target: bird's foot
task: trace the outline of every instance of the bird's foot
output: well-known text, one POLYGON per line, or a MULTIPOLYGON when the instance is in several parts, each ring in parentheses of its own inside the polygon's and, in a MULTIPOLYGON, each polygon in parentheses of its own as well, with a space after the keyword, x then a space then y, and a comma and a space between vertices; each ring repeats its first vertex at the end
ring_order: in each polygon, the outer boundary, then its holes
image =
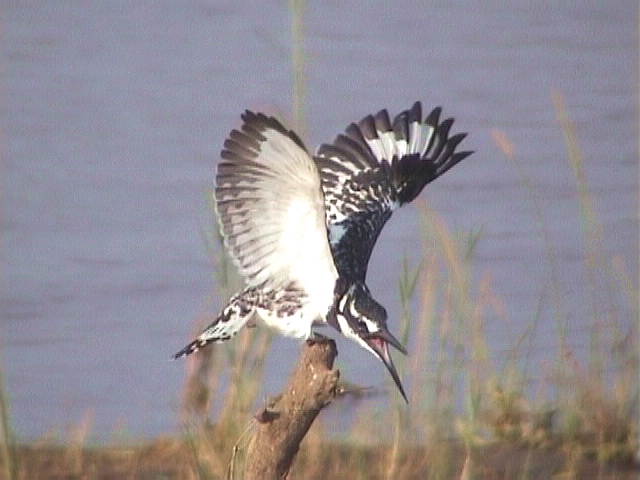
POLYGON ((331 338, 314 331, 309 338, 306 339, 306 343, 310 346, 315 344, 318 343, 325 343, 331 340, 331 338))

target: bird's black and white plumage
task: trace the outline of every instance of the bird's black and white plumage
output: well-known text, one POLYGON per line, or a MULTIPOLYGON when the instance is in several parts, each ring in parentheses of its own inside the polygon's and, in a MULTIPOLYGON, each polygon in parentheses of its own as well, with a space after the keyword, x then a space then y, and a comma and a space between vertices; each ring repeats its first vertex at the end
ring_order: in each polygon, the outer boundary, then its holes
POLYGON ((224 144, 216 178, 215 205, 224 244, 245 280, 245 289, 233 297, 213 323, 197 338, 173 357, 177 358, 194 352, 210 343, 228 340, 255 316, 287 336, 310 338, 314 322, 328 323, 382 360, 406 401, 405 393, 389 352, 389 344, 406 354, 405 349, 386 327, 387 314, 383 306, 374 300, 365 283, 368 262, 379 233, 395 209, 413 200, 425 186, 471 153, 454 151, 466 134, 449 136, 452 118, 439 123, 440 108, 435 108, 423 121, 419 101, 412 108, 399 114, 391 121, 386 109, 352 124, 330 144, 323 144, 313 158, 296 134, 271 117, 246 111, 241 129, 232 131, 224 144))

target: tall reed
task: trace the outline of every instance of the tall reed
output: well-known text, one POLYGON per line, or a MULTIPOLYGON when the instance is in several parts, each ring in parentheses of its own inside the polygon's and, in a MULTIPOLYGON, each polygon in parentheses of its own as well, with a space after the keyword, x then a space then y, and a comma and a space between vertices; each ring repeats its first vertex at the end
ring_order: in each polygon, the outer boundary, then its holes
POLYGON ((12 480, 17 478, 17 474, 15 458, 15 444, 13 432, 11 425, 10 416, 9 398, 5 385, 4 375, 1 362, 0 365, 0 474, 4 480, 12 480))
MULTIPOLYGON (((239 448, 240 444, 229 441, 244 438, 251 418, 248 414, 261 388, 264 376, 263 365, 273 337, 266 328, 245 328, 233 340, 222 345, 215 345, 189 358, 188 374, 183 399, 183 417, 188 434, 188 442, 193 453, 195 467, 200 475, 222 475, 231 471, 240 471, 234 464, 242 461, 242 453, 239 448), (211 420, 212 409, 215 414, 215 420, 211 420)), ((290 0, 292 43, 293 110, 295 128, 303 137, 306 130, 304 111, 305 86, 302 18, 305 5, 304 0, 290 0)), ((214 220, 204 234, 214 269, 214 275, 218 288, 217 297, 225 300, 243 286, 224 247, 217 225, 214 220)), ((211 218, 215 217, 212 191, 208 195, 211 218)), ((212 318, 204 318, 196 328, 201 329, 212 318)))

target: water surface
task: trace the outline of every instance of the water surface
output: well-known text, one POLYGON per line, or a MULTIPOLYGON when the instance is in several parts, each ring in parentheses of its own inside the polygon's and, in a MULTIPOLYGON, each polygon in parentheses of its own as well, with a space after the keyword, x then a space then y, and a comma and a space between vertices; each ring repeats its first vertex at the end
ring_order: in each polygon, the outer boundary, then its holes
MULTIPOLYGON (((184 374, 183 365, 166 361, 188 339, 195 319, 220 307, 202 232, 210 223, 206 199, 222 142, 245 108, 260 109, 290 118, 292 89, 290 15, 284 1, 257 8, 253 2, 103 2, 2 2, 2 358, 15 429, 21 438, 30 438, 77 423, 89 412, 93 416, 92 433, 103 439, 120 430, 135 436, 177 432, 176 412, 184 374)), ((587 2, 512 2, 507 10, 494 2, 401 2, 309 4, 304 16, 307 139, 311 148, 332 138, 351 122, 386 106, 393 115, 418 99, 456 117, 455 129, 471 132, 464 145, 478 152, 423 192, 422 198, 441 214, 451 228, 483 231, 473 276, 490 271, 495 292, 505 301, 507 321, 490 317, 487 327, 496 361, 541 311, 531 362, 542 376, 556 349, 557 333, 545 247, 528 191, 522 185, 516 164, 505 159, 491 140, 492 128, 507 133, 538 195, 552 246, 572 347, 584 353, 588 348, 592 298, 586 288, 585 245, 576 187, 550 95, 554 89, 562 93, 577 130, 587 178, 602 225, 606 257, 619 256, 638 285, 637 2, 622 1, 600 6, 587 2)), ((368 284, 394 320, 400 314, 395 286, 403 254, 416 262, 420 255, 418 209, 409 206, 394 215, 378 242, 370 267, 368 284)), ((384 367, 347 341, 339 342, 342 375, 365 384, 383 385, 384 367)), ((300 347, 294 340, 276 340, 266 368, 265 395, 279 390, 300 347)), ((624 295, 595 293, 606 314, 612 304, 621 323, 632 321, 624 295)))

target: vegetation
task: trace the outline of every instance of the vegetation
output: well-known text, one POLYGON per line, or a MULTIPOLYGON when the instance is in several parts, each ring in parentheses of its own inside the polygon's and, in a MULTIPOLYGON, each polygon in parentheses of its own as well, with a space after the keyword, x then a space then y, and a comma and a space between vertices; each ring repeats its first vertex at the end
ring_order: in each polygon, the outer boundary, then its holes
MULTIPOLYGON (((582 169, 582 159, 571 146, 569 159, 576 175, 587 250, 587 275, 584 288, 605 284, 608 292, 626 292, 634 319, 624 322, 603 314, 597 303, 592 304, 590 351, 587 363, 581 363, 566 342, 568 332, 557 282, 552 278, 556 307, 558 349, 553 367, 535 392, 555 392, 554 396, 536 393, 534 399, 527 385, 527 353, 541 313, 536 312, 501 367, 495 367, 485 333, 486 316, 505 317, 502 301, 492 289, 490 272, 484 272, 475 286, 472 280, 474 251, 482 240, 481 232, 452 232, 441 218, 424 202, 420 203, 424 257, 417 268, 404 261, 398 284, 402 315, 399 331, 401 342, 414 337, 412 352, 408 359, 397 359, 402 376, 412 384, 409 408, 395 399, 385 415, 377 415, 369 401, 361 404, 354 424, 343 441, 325 439, 322 422, 316 423, 304 440, 290 478, 355 478, 406 479, 495 478, 624 479, 637 478, 638 426, 638 292, 620 258, 606 259, 602 247, 604 239, 582 169), (416 319, 411 313, 410 300, 417 297, 419 307, 416 319), (453 408, 462 398, 463 410, 453 408)), ((84 444, 89 422, 78 425, 66 443, 36 442, 26 445, 16 444, 9 426, 9 409, 4 391, 0 397, 1 457, 0 479, 46 478, 241 478, 243 457, 255 426, 250 410, 258 394, 263 377, 262 364, 272 338, 265 329, 246 329, 233 341, 220 348, 205 349, 200 355, 190 357, 183 399, 183 438, 160 438, 142 445, 88 447, 84 444), (217 372, 228 372, 223 379, 217 372)), ((207 236, 224 298, 239 286, 213 227, 207 236)), ((497 145, 519 168, 543 237, 545 229, 536 193, 504 133, 493 132, 497 145)), ((576 140, 558 95, 553 96, 569 145, 576 140)), ((553 244, 545 245, 550 273, 555 265, 553 244)), ((345 384, 342 394, 356 399, 363 391, 345 384)))

